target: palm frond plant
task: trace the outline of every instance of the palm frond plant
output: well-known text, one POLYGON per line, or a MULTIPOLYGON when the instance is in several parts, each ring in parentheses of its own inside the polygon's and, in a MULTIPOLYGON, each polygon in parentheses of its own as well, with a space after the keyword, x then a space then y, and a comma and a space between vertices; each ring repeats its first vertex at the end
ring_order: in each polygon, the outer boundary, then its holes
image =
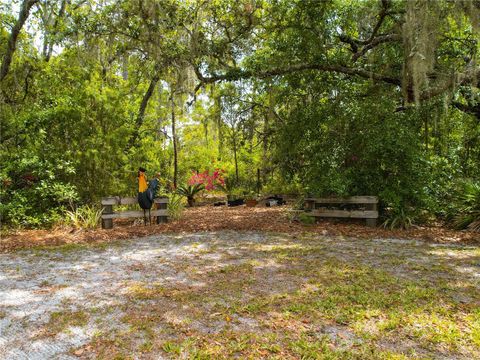
POLYGON ((178 187, 177 192, 177 194, 184 196, 187 198, 187 202, 189 207, 193 207, 195 203, 195 195, 205 189, 205 186, 202 184, 194 184, 192 185, 185 185, 178 187))
POLYGON ((467 229, 480 232, 480 183, 468 182, 464 186, 462 192, 459 197, 458 213, 455 215, 454 220, 453 226, 457 229, 467 229))

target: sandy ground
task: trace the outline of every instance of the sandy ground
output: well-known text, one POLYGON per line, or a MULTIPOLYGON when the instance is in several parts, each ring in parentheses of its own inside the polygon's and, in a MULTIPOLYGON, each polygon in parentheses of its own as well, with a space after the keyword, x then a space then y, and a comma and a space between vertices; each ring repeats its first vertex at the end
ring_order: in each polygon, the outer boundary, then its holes
MULTIPOLYGON (((99 333, 119 331, 127 326, 120 320, 128 311, 130 289, 136 284, 156 284, 165 288, 195 289, 204 287, 208 274, 213 270, 256 260, 262 275, 257 278, 258 291, 269 293, 294 291, 305 285, 301 278, 282 278, 280 271, 283 265, 265 255, 267 250, 274 247, 296 247, 299 241, 295 235, 236 231, 220 231, 178 235, 162 234, 130 240, 121 240, 101 246, 82 246, 24 250, 0 255, 0 359, 64 359, 95 356, 88 353, 89 345, 99 333), (62 313, 74 314, 78 311, 89 313, 87 319, 58 329, 62 313)), ((311 233, 311 241, 321 246, 325 253, 344 262, 355 261, 384 270, 400 278, 415 278, 422 275, 412 264, 430 268, 440 264, 449 270, 439 270, 432 275, 451 283, 460 282, 480 291, 480 253, 475 246, 433 244, 415 240, 373 239, 369 240, 329 237, 311 233), (391 260, 402 259, 400 263, 391 260)), ((225 325, 225 321, 212 320, 194 321, 188 326, 203 332, 216 331, 225 325)), ((159 327, 176 321, 182 312, 167 304, 159 327)), ((259 324, 255 319, 240 319, 236 321, 239 330, 255 331, 259 324)), ((473 299, 471 293, 457 292, 458 301, 480 305, 478 297, 473 299)), ((324 334, 335 333, 335 329, 325 327, 324 334)))

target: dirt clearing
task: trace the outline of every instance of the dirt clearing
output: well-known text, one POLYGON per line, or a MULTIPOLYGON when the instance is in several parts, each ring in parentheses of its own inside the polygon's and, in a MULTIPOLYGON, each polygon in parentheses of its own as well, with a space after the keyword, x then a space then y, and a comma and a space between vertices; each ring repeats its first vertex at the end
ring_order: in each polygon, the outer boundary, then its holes
POLYGON ((480 356, 480 249, 476 247, 432 244, 414 240, 377 239, 365 240, 310 234, 296 235, 250 232, 219 231, 177 235, 160 235, 91 246, 75 245, 28 250, 0 255, 0 353, 2 359, 93 358, 186 358, 193 357, 316 358, 326 354, 334 358, 356 357, 361 358, 413 358, 422 357, 471 359, 480 356))

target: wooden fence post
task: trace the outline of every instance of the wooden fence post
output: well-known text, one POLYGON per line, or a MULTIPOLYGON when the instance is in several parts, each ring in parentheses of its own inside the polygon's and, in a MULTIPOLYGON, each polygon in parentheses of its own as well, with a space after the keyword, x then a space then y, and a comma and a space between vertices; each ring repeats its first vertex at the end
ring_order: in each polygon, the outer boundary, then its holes
MULTIPOLYGON (((157 224, 166 223, 168 222, 168 215, 162 215, 156 217, 156 222, 157 224)), ((162 202, 160 203, 156 203, 156 208, 158 209, 162 209, 167 210, 167 207, 168 203, 166 202, 162 202)), ((167 200, 168 202, 168 199, 167 200)))
MULTIPOLYGON (((102 217, 102 229, 112 229, 113 227, 113 219, 103 219, 102 217)), ((113 205, 103 205, 103 214, 113 214, 113 205)))
MULTIPOLYGON (((369 227, 376 227, 377 225, 377 218, 367 218, 366 221, 366 225, 369 227)), ((377 210, 377 203, 374 203, 370 204, 366 204, 366 210, 378 211, 377 210)))

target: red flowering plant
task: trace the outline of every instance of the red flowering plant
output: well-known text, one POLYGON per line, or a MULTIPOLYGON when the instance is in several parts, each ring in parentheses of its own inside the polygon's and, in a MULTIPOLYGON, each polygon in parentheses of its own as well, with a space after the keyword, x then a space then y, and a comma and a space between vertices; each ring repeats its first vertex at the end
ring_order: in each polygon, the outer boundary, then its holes
POLYGON ((190 178, 187 183, 190 185, 203 184, 205 190, 210 191, 225 187, 225 181, 222 175, 226 172, 222 169, 217 169, 211 174, 207 169, 203 173, 193 172, 190 178))
POLYGON ((225 186, 225 181, 223 177, 224 170, 220 169, 216 169, 212 174, 207 170, 202 173, 194 172, 192 174, 187 182, 187 185, 179 187, 176 192, 180 194, 187 197, 188 205, 193 206, 195 202, 194 196, 202 190, 211 191, 219 188, 223 189, 225 186))

